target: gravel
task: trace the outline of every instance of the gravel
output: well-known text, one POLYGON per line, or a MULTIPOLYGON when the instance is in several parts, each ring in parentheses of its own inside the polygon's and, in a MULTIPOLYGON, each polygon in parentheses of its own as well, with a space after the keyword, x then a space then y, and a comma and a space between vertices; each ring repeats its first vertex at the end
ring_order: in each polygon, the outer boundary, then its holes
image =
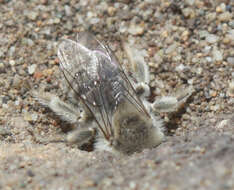
POLYGON ((0 0, 0 141, 0 189, 178 189, 234 189, 234 127, 234 92, 233 88, 234 74, 234 1, 222 0, 205 1, 197 0, 173 1, 148 0, 144 1, 138 0, 101 1, 101 0, 87 1, 31 0, 0 0), (140 55, 144 55, 145 62, 149 64, 150 68, 151 101, 160 96, 171 94, 192 84, 195 88, 195 92, 188 102, 186 106, 179 114, 171 115, 161 115, 165 120, 166 141, 156 148, 151 150, 146 150, 128 157, 118 157, 106 152, 87 152, 68 146, 64 143, 48 143, 56 140, 61 141, 72 127, 63 122, 46 108, 42 107, 33 96, 33 92, 46 91, 64 97, 56 52, 59 41, 63 38, 74 38, 78 32, 88 30, 95 34, 102 41, 106 41, 114 51, 121 63, 127 63, 126 54, 123 50, 121 42, 126 41, 135 46, 140 55))

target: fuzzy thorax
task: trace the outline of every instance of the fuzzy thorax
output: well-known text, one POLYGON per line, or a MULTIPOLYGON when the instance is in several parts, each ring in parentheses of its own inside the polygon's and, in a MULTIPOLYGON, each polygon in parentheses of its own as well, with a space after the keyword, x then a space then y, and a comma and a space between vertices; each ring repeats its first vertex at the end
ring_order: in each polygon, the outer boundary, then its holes
POLYGON ((96 144, 95 147, 100 150, 105 150, 113 152, 120 152, 124 154, 130 154, 134 152, 139 152, 146 148, 152 148, 156 146, 162 142, 164 137, 162 130, 162 121, 158 118, 151 114, 148 115, 143 112, 140 112, 137 108, 136 110, 136 105, 134 105, 128 101, 122 101, 119 105, 114 113, 112 123, 114 131, 114 135, 111 141, 108 141, 100 135, 96 144))

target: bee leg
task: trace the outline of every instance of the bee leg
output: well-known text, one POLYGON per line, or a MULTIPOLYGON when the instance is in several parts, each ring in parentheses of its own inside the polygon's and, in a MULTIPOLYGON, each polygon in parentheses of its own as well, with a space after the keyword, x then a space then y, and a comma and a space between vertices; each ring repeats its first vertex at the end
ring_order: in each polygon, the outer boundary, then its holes
POLYGON ((76 145, 81 146, 85 143, 89 143, 88 142, 94 139, 97 133, 97 132, 96 128, 85 128, 81 129, 78 129, 71 132, 67 135, 67 142, 70 144, 78 144, 76 145))
POLYGON ((71 104, 66 103, 56 96, 49 93, 40 93, 39 95, 35 93, 33 93, 35 98, 43 105, 48 107, 59 116, 64 120, 70 123, 75 123, 79 121, 82 116, 79 109, 76 108, 71 104))
POLYGON ((137 83, 135 86, 135 88, 136 94, 140 97, 148 97, 150 94, 150 90, 149 86, 145 83, 143 82, 139 82, 141 83, 137 83))
POLYGON ((186 89, 181 90, 179 95, 177 97, 175 96, 166 96, 162 97, 154 102, 153 104, 152 102, 152 108, 154 112, 159 113, 165 113, 174 112, 178 111, 181 107, 183 107, 187 100, 192 94, 194 91, 193 87, 191 86, 186 89))
POLYGON ((129 62, 127 66, 126 64, 126 70, 132 73, 134 77, 139 83, 142 82, 148 84, 150 80, 149 69, 148 65, 147 64, 144 59, 147 55, 147 53, 145 51, 136 49, 136 48, 129 44, 124 42, 123 45, 123 47, 125 51, 129 62))

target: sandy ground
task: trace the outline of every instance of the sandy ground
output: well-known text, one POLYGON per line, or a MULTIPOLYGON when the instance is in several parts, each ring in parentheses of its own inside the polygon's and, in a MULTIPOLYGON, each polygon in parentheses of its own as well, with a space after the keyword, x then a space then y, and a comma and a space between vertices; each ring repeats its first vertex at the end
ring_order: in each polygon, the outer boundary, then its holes
POLYGON ((208 0, 162 1, 158 0, 136 1, 127 0, 117 1, 58 1, 42 0, 36 1, 0 0, 0 178, 0 189, 50 189, 153 189, 218 189, 234 189, 234 55, 234 2, 230 0, 208 0), (64 143, 45 143, 51 140, 64 139, 71 126, 63 122, 48 109, 41 106, 32 96, 32 92, 47 91, 63 98, 58 60, 56 53, 59 40, 65 37, 75 37, 78 31, 89 30, 103 41, 107 41, 122 63, 127 62, 126 57, 120 42, 124 40, 134 45, 144 55, 145 61, 149 64, 151 73, 151 102, 155 98, 175 92, 179 89, 194 85, 195 92, 188 102, 184 110, 172 117, 161 115, 165 121, 166 141, 154 149, 148 150, 128 156, 117 156, 107 152, 87 152, 68 146, 64 143))

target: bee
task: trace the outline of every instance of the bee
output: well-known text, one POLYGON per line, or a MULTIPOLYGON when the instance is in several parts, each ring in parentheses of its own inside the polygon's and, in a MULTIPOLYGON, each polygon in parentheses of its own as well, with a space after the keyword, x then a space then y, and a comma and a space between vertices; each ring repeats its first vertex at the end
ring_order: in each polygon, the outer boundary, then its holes
POLYGON ((146 100, 150 93, 149 86, 149 70, 144 60, 134 58, 132 54, 133 50, 125 43, 125 47, 131 63, 128 69, 120 64, 118 60, 107 45, 101 42, 91 34, 87 32, 80 32, 75 41, 68 39, 63 40, 59 45, 58 50, 58 55, 61 73, 65 82, 65 91, 68 95, 70 100, 66 102, 55 96, 48 93, 38 97, 39 101, 48 107, 63 119, 77 126, 77 129, 67 135, 67 142, 81 146, 88 142, 92 142, 95 150, 106 150, 119 154, 131 154, 135 152, 139 152, 147 148, 153 148, 160 144, 164 140, 163 123, 162 119, 155 113, 176 111, 187 99, 191 95, 193 90, 190 88, 184 92, 183 96, 178 97, 170 96, 163 97, 151 103, 146 100))

